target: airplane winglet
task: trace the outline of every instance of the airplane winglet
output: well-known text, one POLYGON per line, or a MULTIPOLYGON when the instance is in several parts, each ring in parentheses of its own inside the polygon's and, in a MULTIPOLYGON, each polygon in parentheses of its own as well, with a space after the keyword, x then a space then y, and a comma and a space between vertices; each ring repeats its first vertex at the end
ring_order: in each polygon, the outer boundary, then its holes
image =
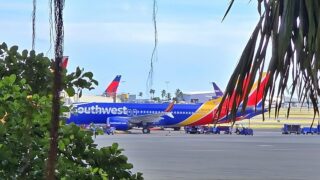
POLYGON ((174 100, 173 102, 171 102, 165 110, 165 112, 170 112, 173 108, 174 104, 174 100))

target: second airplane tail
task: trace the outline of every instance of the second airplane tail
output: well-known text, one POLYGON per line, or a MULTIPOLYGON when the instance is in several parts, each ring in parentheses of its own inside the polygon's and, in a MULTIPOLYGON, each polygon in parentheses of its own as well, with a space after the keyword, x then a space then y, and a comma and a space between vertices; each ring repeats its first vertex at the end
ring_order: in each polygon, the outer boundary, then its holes
POLYGON ((223 96, 223 92, 221 90, 217 85, 215 82, 212 82, 215 95, 211 98, 216 99, 222 96, 223 96))
POLYGON ((115 78, 109 85, 106 89, 104 93, 106 96, 111 97, 115 97, 116 95, 119 84, 120 83, 121 75, 117 75, 115 78))

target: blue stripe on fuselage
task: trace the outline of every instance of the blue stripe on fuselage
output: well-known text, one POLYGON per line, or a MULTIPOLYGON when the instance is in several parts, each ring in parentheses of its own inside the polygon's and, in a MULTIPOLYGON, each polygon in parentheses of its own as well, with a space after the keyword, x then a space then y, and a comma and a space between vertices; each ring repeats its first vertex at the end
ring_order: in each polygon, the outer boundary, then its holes
MULTIPOLYGON (((74 107, 73 112, 67 122, 68 123, 74 122, 76 124, 83 124, 98 123, 96 124, 106 123, 108 117, 127 117, 143 115, 160 113, 164 111, 168 107, 169 103, 157 104, 149 104, 127 103, 79 103, 73 105, 74 107)), ((171 112, 175 118, 171 118, 167 116, 163 116, 163 119, 156 123, 154 125, 164 126, 168 126, 172 125, 177 124, 181 122, 192 115, 202 104, 175 104, 171 112)))
MULTIPOLYGON (((245 117, 243 118, 247 119, 251 118, 257 115, 259 115, 267 111, 267 109, 264 109, 264 111, 262 111, 262 102, 260 102, 255 106, 248 106, 246 107, 244 112, 242 112, 242 103, 238 108, 238 109, 236 113, 236 117, 245 117)), ((225 123, 230 122, 231 118, 231 114, 228 114, 228 115, 218 121, 218 123, 225 123)))

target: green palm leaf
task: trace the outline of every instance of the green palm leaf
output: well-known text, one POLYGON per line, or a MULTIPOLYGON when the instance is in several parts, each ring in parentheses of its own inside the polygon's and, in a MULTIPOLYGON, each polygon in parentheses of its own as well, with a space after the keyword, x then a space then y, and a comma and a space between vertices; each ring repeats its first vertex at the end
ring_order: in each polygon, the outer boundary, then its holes
MULTIPOLYGON (((249 92, 243 92, 242 88, 244 83, 244 79, 250 75, 248 87, 250 90, 256 77, 261 78, 263 70, 268 72, 270 77, 265 90, 265 96, 263 99, 263 105, 266 100, 267 95, 269 95, 269 108, 271 108, 272 101, 277 98, 282 98, 287 87, 292 86, 290 94, 290 100, 296 91, 299 102, 311 102, 314 110, 314 115, 319 114, 318 105, 318 97, 320 94, 319 81, 320 59, 320 29, 319 25, 320 15, 320 0, 311 1, 307 0, 258 0, 258 11, 261 17, 248 42, 232 75, 226 88, 226 92, 220 105, 220 109, 226 98, 231 96, 234 91, 236 92, 236 98, 244 99, 243 111, 246 105, 249 92), (269 48, 271 58, 267 59, 267 52, 269 48), (269 65, 265 68, 266 60, 269 65), (264 10, 261 14, 261 6, 264 10)), ((277 101, 275 108, 276 116, 277 116, 282 103, 277 101)), ((234 115, 238 108, 235 102, 229 112, 234 115)), ((224 17, 225 18, 234 2, 231 1, 224 17)), ((289 115, 290 107, 290 103, 287 114, 289 115)))

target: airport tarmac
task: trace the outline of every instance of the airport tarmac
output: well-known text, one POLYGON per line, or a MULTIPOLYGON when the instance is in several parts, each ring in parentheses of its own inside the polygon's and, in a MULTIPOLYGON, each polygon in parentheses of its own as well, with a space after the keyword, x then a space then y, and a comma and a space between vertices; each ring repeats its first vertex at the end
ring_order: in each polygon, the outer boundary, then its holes
POLYGON ((142 134, 140 130, 133 130, 131 134, 99 135, 95 140, 99 147, 108 146, 114 142, 118 142, 120 147, 125 149, 124 154, 128 157, 128 161, 134 165, 133 172, 143 172, 143 177, 147 180, 192 179, 197 180, 205 180, 214 179, 229 180, 233 179, 254 180, 260 179, 265 180, 282 180, 319 179, 320 175, 320 135, 282 135, 280 131, 274 130, 254 130, 254 136, 228 135, 223 134, 219 135, 207 134, 185 134, 184 131, 151 131, 151 134, 142 134))

